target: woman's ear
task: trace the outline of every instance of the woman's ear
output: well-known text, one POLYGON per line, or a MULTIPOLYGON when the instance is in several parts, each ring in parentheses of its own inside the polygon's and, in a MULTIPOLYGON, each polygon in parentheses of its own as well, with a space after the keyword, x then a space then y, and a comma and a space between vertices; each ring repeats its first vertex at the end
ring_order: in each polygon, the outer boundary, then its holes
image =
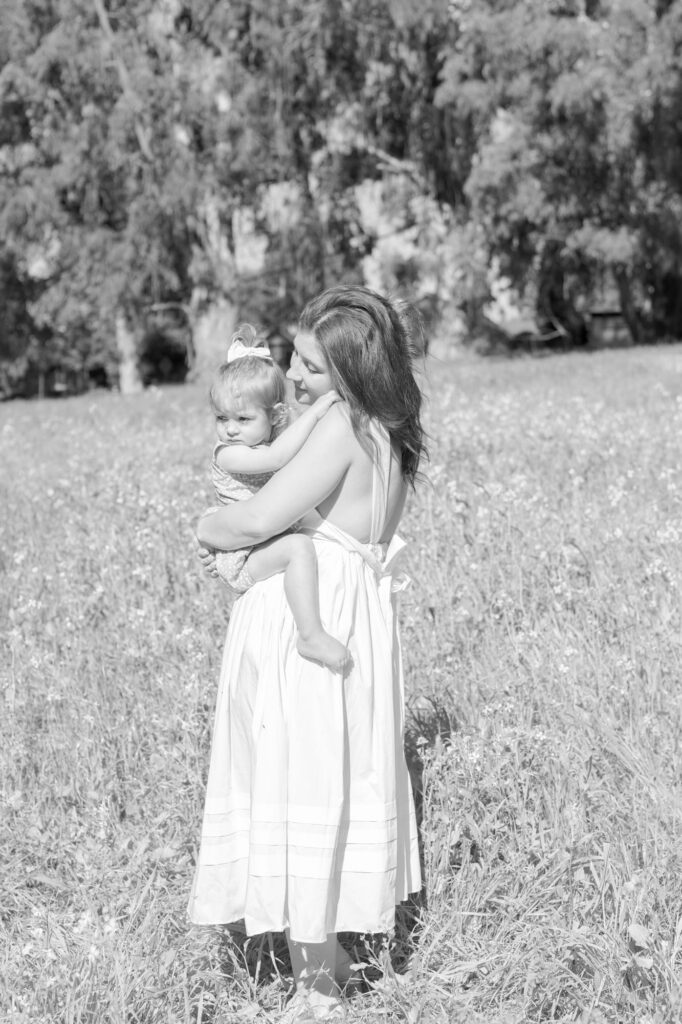
POLYGON ((287 425, 289 417, 289 411, 288 406, 284 403, 280 402, 275 404, 270 411, 270 421, 273 427, 277 429, 282 429, 287 425))

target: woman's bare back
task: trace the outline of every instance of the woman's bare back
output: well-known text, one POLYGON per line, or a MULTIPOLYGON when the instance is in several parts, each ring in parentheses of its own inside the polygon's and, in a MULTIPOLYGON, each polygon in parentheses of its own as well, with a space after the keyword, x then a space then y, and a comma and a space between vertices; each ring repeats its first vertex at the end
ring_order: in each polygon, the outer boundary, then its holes
MULTIPOLYGON (((355 435, 346 412, 339 409, 339 415, 344 417, 347 430, 343 442, 347 445, 350 456, 350 464, 344 476, 334 491, 316 507, 322 517, 363 543, 369 542, 372 522, 372 486, 375 461, 372 454, 373 448, 370 442, 370 451, 366 450, 355 435)), ((401 473, 400 451, 392 444, 386 495, 386 513, 382 535, 379 540, 388 543, 396 529, 403 509, 407 489, 401 473)))

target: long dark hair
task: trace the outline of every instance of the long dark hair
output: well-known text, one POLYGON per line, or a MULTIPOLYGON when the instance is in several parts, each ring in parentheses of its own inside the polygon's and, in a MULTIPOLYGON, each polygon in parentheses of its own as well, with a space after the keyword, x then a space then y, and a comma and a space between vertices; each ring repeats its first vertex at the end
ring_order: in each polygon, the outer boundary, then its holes
POLYGON ((413 372, 412 359, 423 347, 423 333, 420 320, 414 309, 394 303, 367 288, 356 286, 337 286, 327 290, 306 305, 299 320, 299 330, 312 334, 326 354, 334 387, 349 405, 352 426, 359 440, 367 446, 367 419, 374 418, 380 421, 400 448, 402 475, 414 485, 420 460, 426 453, 420 417, 422 396, 413 372))

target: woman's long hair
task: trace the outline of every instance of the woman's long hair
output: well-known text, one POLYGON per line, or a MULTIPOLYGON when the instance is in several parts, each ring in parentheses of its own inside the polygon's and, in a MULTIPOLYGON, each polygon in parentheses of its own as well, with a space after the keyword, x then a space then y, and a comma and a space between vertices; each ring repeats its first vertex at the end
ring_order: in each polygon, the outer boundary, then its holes
POLYGON ((356 286, 337 286, 327 290, 306 305, 299 320, 299 330, 313 335, 328 359, 333 385, 349 406, 352 426, 359 440, 366 448, 368 418, 375 418, 383 424, 393 441, 400 446, 402 475, 414 485, 420 460, 426 453, 423 428, 420 421, 422 394, 413 374, 412 359, 424 350, 423 331, 420 318, 413 308, 393 303, 367 288, 356 286))

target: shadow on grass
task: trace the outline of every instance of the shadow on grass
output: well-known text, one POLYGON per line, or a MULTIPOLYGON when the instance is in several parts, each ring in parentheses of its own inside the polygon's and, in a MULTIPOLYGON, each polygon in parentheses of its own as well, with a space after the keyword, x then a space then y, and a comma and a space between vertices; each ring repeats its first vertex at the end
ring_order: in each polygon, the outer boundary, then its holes
POLYGON ((425 883, 426 875, 424 854, 423 821, 424 814, 423 759, 424 751, 434 747, 437 741, 447 742, 458 729, 459 725, 453 714, 454 701, 446 693, 443 699, 423 696, 406 706, 404 744, 405 756, 413 790, 418 833, 418 840, 422 887, 418 893, 414 893, 396 908, 395 934, 391 943, 391 961, 394 971, 399 974, 407 971, 419 943, 423 917, 428 907, 428 894, 425 883))

